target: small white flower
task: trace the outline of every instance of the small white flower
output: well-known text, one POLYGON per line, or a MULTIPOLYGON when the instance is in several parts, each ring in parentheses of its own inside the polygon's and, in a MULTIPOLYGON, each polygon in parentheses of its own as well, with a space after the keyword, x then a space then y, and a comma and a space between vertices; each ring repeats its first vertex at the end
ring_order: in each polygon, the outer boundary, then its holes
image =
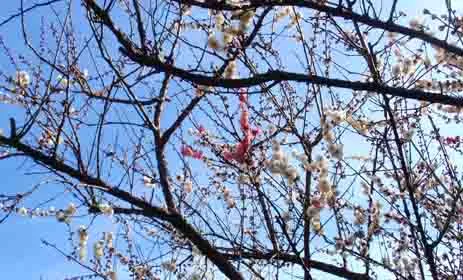
POLYGON ((217 26, 222 26, 224 24, 225 20, 225 19, 222 13, 218 13, 215 17, 215 22, 217 26))
POLYGON ((321 179, 320 179, 318 187, 320 192, 325 194, 331 191, 331 185, 328 179, 324 178, 323 178, 321 179))
POLYGON ((232 79, 236 78, 237 66, 236 61, 234 60, 232 61, 230 61, 230 62, 226 68, 225 71, 225 78, 232 79))
POLYGON ((339 124, 345 120, 346 118, 346 112, 342 110, 327 110, 326 113, 327 117, 329 117, 332 121, 335 124, 339 124))
POLYGON ((298 176, 298 173, 296 168, 292 167, 291 167, 286 170, 288 179, 290 182, 294 182, 294 180, 296 180, 298 176))
POLYGON ((117 276, 116 272, 113 271, 109 271, 107 274, 110 280, 117 280, 117 276))
POLYGON ((33 209, 35 210, 31 212, 32 216, 42 216, 43 214, 42 215, 43 211, 39 208, 33 209))
POLYGON ((98 240, 94 245, 94 255, 96 259, 100 259, 104 254, 103 247, 104 244, 102 240, 98 240))
POLYGON ((193 189, 193 185, 191 181, 189 180, 187 180, 184 184, 184 191, 187 193, 191 193, 193 189))
POLYGON ((230 190, 228 188, 224 188, 223 191, 224 198, 227 199, 230 197, 230 190))
POLYGON ((232 198, 228 198, 226 201, 228 208, 234 208, 236 205, 236 203, 234 199, 232 198))
POLYGON ((324 129, 323 130, 322 135, 323 139, 327 141, 327 142, 331 142, 334 141, 334 134, 330 131, 332 130, 324 129))
POLYGON ((83 78, 86 79, 88 79, 89 75, 89 73, 88 69, 84 69, 82 75, 83 73, 83 78))
POLYGON ((105 232, 104 234, 104 238, 107 243, 107 247, 110 248, 114 247, 113 246, 113 233, 111 232, 105 232))
POLYGON ((333 144, 329 144, 328 149, 329 153, 335 158, 339 160, 341 160, 343 156, 343 144, 337 144, 331 143, 333 144))
POLYGON ((208 45, 211 49, 215 50, 219 50, 220 48, 220 44, 219 42, 214 35, 210 35, 208 39, 208 45))
POLYGON ((86 260, 85 259, 87 255, 87 251, 85 247, 81 246, 80 248, 79 246, 79 257, 80 261, 86 260))
POLYGON ((162 263, 162 267, 166 270, 170 272, 174 272, 177 268, 175 260, 173 260, 166 262, 162 263))
POLYGON ((417 30, 419 30, 423 27, 423 23, 421 19, 417 18, 414 18, 410 20, 409 24, 410 28, 417 30))
POLYGON ((16 74, 15 81, 16 85, 17 85, 22 88, 25 88, 29 86, 30 82, 30 78, 29 74, 25 71, 18 71, 16 74))
POLYGON ((78 231, 79 235, 79 243, 81 246, 85 246, 88 240, 88 234, 87 230, 85 226, 80 226, 78 231))
POLYGON ((59 83, 63 88, 67 88, 69 85, 70 84, 68 79, 65 77, 61 75, 58 75, 57 78, 57 80, 59 83))
POLYGON ((145 186, 149 188, 153 188, 155 185, 153 178, 147 176, 143 176, 143 182, 145 186))
POLYGON ((274 152, 272 156, 272 160, 277 161, 282 160, 284 157, 284 155, 282 151, 280 150, 278 150, 274 152))
POLYGON ((68 216, 72 216, 73 215, 77 212, 77 210, 76 206, 72 203, 71 202, 68 206, 67 210, 66 208, 66 213, 68 216))
POLYGON ((22 207, 17 210, 19 215, 23 216, 27 216, 28 212, 28 210, 24 207, 22 207))
POLYGON ((69 218, 68 217, 65 213, 66 212, 64 212, 60 210, 61 211, 56 212, 56 218, 58 222, 67 222, 69 218))
POLYGON ((309 208, 308 206, 306 213, 307 217, 312 218, 312 217, 316 217, 320 213, 320 209, 316 207, 312 206, 310 206, 309 208))
POLYGON ((365 223, 365 216, 363 212, 359 209, 355 209, 354 213, 355 219, 355 224, 360 225, 365 223))
POLYGON ((225 32, 227 31, 223 32, 223 42, 228 45, 229 44, 233 41, 234 37, 234 35, 229 32, 225 32))
POLYGON ((114 210, 109 204, 103 203, 105 204, 99 204, 98 207, 102 213, 108 216, 112 216, 114 214, 114 210))

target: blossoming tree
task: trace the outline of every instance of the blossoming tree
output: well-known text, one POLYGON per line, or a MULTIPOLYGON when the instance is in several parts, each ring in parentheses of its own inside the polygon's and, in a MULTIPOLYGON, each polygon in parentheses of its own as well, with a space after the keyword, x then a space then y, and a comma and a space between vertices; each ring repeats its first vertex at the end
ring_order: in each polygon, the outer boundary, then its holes
POLYGON ((19 12, 0 24, 15 22, 28 50, 18 55, 2 40, 2 59, 8 59, 16 72, 2 72, 1 108, 16 108, 11 114, 1 113, 0 160, 7 162, 26 158, 45 179, 25 193, 3 187, 0 195, 2 222, 16 215, 56 220, 57 226, 69 228, 69 247, 63 248, 44 241, 90 273, 85 276, 106 279, 322 279, 461 279, 463 268, 463 208, 460 164, 462 149, 458 128, 462 119, 463 33, 463 11, 452 8, 452 1, 423 1, 428 7, 410 16, 405 12, 407 1, 367 0, 182 0, 55 0, 29 6, 21 1, 19 12), (38 22, 40 36, 30 30, 33 23, 27 15, 53 12, 54 16, 38 22), (114 234, 97 222, 105 219, 119 227, 114 234), (40 209, 27 203, 39 200, 40 209), (50 192, 49 184, 63 195, 50 192))

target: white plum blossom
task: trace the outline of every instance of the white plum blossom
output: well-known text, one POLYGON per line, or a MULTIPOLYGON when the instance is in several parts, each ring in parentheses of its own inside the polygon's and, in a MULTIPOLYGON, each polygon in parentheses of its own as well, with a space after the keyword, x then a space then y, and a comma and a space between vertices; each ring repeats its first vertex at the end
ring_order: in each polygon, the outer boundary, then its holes
POLYGON ((88 236, 88 232, 85 226, 80 226, 78 231, 79 237, 79 258, 81 261, 85 260, 87 253, 87 246, 88 236))
POLYGON ((144 185, 148 188, 154 188, 155 186, 154 179, 148 176, 143 176, 143 181, 144 185))
POLYGON ((61 87, 66 88, 68 88, 70 84, 69 79, 61 75, 58 75, 57 78, 57 80, 61 87))
POLYGON ((114 210, 109 204, 103 203, 105 204, 99 204, 98 207, 101 212, 107 216, 112 216, 114 214, 114 210))
POLYGON ((27 216, 27 215, 29 211, 24 207, 22 207, 17 210, 17 211, 19 215, 23 216, 27 216))
POLYGON ((332 143, 328 145, 328 150, 331 155, 332 156, 337 159, 340 160, 343 158, 343 144, 338 144, 332 143))
POLYGON ((25 71, 17 71, 15 77, 15 81, 14 79, 15 84, 21 88, 27 88, 30 84, 30 78, 29 74, 25 71))
POLYGON ((281 144, 277 141, 273 141, 272 150, 272 158, 266 164, 272 174, 279 174, 287 178, 290 185, 295 182, 299 176, 297 169, 290 164, 288 156, 281 150, 281 144))
POLYGON ((77 209, 74 203, 69 203, 68 208, 66 210, 66 214, 69 216, 73 216, 77 211, 77 209))
POLYGON ((100 240, 94 243, 94 245, 93 250, 94 248, 94 255, 96 259, 100 259, 104 254, 104 241, 100 240))
POLYGON ((356 210, 355 208, 354 214, 355 220, 355 224, 360 225, 365 223, 365 216, 364 211, 359 208, 357 208, 356 210))
POLYGON ((187 193, 191 193, 193 189, 193 185, 191 180, 187 180, 184 184, 184 191, 187 193))
POLYGON ((332 187, 331 184, 327 178, 323 177, 322 177, 319 182, 318 189, 319 187, 319 191, 323 194, 326 194, 332 191, 332 187))
POLYGON ((177 270, 177 265, 175 260, 172 260, 162 263, 162 268, 170 272, 175 272, 176 268, 177 270))
POLYGON ((208 45, 211 49, 215 50, 219 50, 221 48, 220 43, 215 36, 216 35, 210 35, 208 39, 208 45))

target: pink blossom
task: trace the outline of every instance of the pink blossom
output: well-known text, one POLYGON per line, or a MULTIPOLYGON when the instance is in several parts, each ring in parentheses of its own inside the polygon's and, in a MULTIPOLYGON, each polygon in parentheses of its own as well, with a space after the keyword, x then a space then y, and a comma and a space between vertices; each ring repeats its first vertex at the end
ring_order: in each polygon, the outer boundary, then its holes
POLYGON ((203 158, 203 154, 202 151, 194 151, 192 157, 196 159, 200 159, 199 160, 203 158))
POLYGON ((228 150, 226 150, 223 152, 223 156, 226 160, 230 161, 234 159, 234 157, 233 153, 228 150))
POLYGON ((251 131, 251 132, 255 138, 257 136, 261 133, 261 129, 257 127, 255 129, 254 127, 251 131))
POLYGON ((323 208, 322 202, 320 198, 314 198, 313 200, 312 198, 311 205, 314 207, 319 209, 323 208))
POLYGON ((242 111, 240 119, 241 130, 246 134, 250 128, 249 119, 249 114, 247 110, 242 110, 242 111))
POLYGON ((242 163, 245 161, 247 152, 250 148, 251 143, 253 138, 249 135, 246 135, 244 139, 238 144, 234 153, 234 159, 239 162, 242 163))
POLYGON ((181 149, 181 153, 183 156, 192 157, 194 153, 192 148, 188 146, 183 145, 181 149))
POLYGON ((248 96, 245 90, 243 89, 240 90, 239 99, 240 103, 247 103, 248 99, 248 96))
POLYGON ((192 147, 184 145, 181 149, 181 154, 186 157, 191 157, 197 159, 201 159, 203 158, 203 154, 202 151, 198 151, 193 149, 192 147))
POLYGON ((223 153, 224 158, 227 160, 234 160, 240 163, 242 163, 246 161, 247 154, 251 147, 252 142, 256 136, 261 132, 260 128, 255 128, 251 129, 249 121, 249 113, 247 107, 247 94, 241 89, 239 97, 241 113, 240 118, 240 126, 242 131, 244 135, 243 139, 236 145, 233 151, 225 150, 223 153))
POLYGON ((200 134, 204 134, 206 130, 204 126, 200 125, 198 128, 199 135, 200 134))

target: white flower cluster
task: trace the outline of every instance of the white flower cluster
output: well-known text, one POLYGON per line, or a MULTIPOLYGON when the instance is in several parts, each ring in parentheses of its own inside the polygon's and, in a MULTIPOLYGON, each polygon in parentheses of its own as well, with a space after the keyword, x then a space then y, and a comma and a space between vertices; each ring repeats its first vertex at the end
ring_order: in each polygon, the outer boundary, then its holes
POLYGON ((49 129, 45 129, 42 133, 38 141, 39 145, 41 146, 50 148, 63 143, 62 137, 60 136, 59 138, 56 134, 56 133, 49 129))
POLYGON ((222 194, 223 192, 223 196, 228 208, 234 208, 236 206, 236 202, 235 201, 231 195, 231 193, 229 189, 225 187, 223 187, 222 194))
POLYGON ((73 83, 69 81, 69 79, 61 75, 58 75, 57 78, 57 80, 60 86, 64 89, 68 88, 68 87, 73 83))
POLYGON ((14 81, 16 85, 22 89, 23 89, 27 88, 30 84, 30 78, 29 74, 25 71, 18 71, 16 73, 14 81))
POLYGON ((176 261, 172 259, 173 260, 167 261, 162 263, 161 267, 167 271, 171 272, 175 272, 177 268, 177 266, 176 261))
POLYGON ((355 119, 351 116, 353 115, 347 115, 345 121, 351 125, 357 132, 363 135, 367 135, 369 131, 370 127, 370 126, 366 120, 362 119, 355 119))
POLYGON ((22 216, 27 216, 29 211, 28 210, 28 209, 24 207, 20 207, 22 208, 17 209, 17 213, 22 216))
MULTIPOLYGON (((96 260, 100 260, 104 255, 104 253, 105 245, 110 251, 108 252, 111 252, 114 247, 113 248, 114 237, 112 232, 104 232, 103 235, 103 239, 101 239, 97 241, 93 244, 93 253, 96 260)), ((80 232, 78 233, 82 236, 81 239, 80 249, 83 250, 82 248, 86 248, 88 237, 87 230, 83 227, 82 226, 80 232)), ((115 279, 115 272, 111 273, 113 271, 109 271, 108 274, 110 276, 110 279, 115 279), (113 276, 110 275, 114 274, 113 276)), ((86 254, 86 251, 83 253, 86 254)))
POLYGON ((101 204, 99 204, 98 207, 101 212, 105 215, 109 217, 110 217, 114 214, 114 210, 109 204, 105 203, 101 204))
POLYGON ((107 244, 107 247, 111 249, 112 247, 113 249, 113 242, 114 236, 112 232, 105 232, 104 234, 104 238, 107 244))
POLYGON ((143 176, 143 180, 144 186, 146 186, 148 188, 153 188, 155 187, 155 183, 154 179, 148 176, 143 176))
POLYGON ((108 276, 110 280, 117 280, 117 276, 116 272, 111 270, 112 271, 108 271, 107 273, 107 277, 108 276))
POLYGON ((415 87, 418 89, 423 89, 429 91, 436 91, 440 93, 458 92, 463 91, 463 82, 459 80, 447 81, 443 82, 435 80, 429 80, 423 79, 415 82, 415 87))
POLYGON ((443 64, 453 69, 457 69, 455 70, 458 71, 450 76, 456 77, 457 73, 461 76, 463 76, 463 57, 447 51, 446 50, 441 48, 435 47, 435 58, 439 64, 443 64))
POLYGON ((226 19, 223 13, 219 12, 214 16, 215 26, 222 34, 222 39, 220 42, 217 38, 215 34, 211 34, 208 39, 208 46, 212 49, 218 51, 225 50, 227 46, 231 43, 235 37, 245 32, 251 24, 253 18, 255 13, 254 11, 250 10, 247 11, 237 10, 236 14, 232 15, 232 19, 238 19, 238 26, 229 25, 231 26, 226 26, 226 19))
POLYGON ((355 219, 354 222, 355 224, 360 225, 364 224, 366 222, 366 218, 365 215, 364 210, 358 207, 356 209, 355 207, 354 214, 355 219))
POLYGON ((70 203, 67 208, 68 209, 62 210, 60 210, 56 212, 56 218, 58 221, 59 222, 69 223, 72 216, 74 216, 77 211, 77 210, 76 206, 72 203, 70 203))
MULTIPOLYGON (((23 207, 16 209, 17 213, 22 216, 39 217, 48 217, 54 215, 55 215, 56 211, 54 207, 53 206, 48 209, 34 208, 36 209, 28 209, 24 207, 23 207)), ((3 210, 4 206, 4 205, 0 203, 0 210, 3 210)))
POLYGON ((146 264, 141 264, 134 267, 134 273, 136 277, 135 279, 146 279, 145 277, 148 275, 149 269, 146 264))
POLYGON ((381 215, 380 208, 381 210, 381 205, 379 202, 375 202, 373 205, 371 212, 371 223, 368 229, 368 235, 370 236, 377 232, 379 230, 381 221, 380 220, 381 215))
POLYGON ((224 74, 225 78, 232 79, 236 78, 237 69, 236 62, 235 60, 231 61, 230 61, 225 70, 224 74))
POLYGON ((193 184, 191 180, 188 179, 188 181, 187 179, 184 183, 184 190, 187 194, 192 192, 193 188, 193 184))
POLYGON ((338 125, 346 119, 346 115, 344 111, 336 110, 326 110, 325 113, 326 118, 322 120, 322 135, 324 140, 329 143, 328 146, 328 152, 335 158, 339 160, 343 159, 343 144, 337 144, 334 142, 335 140, 332 130, 333 130, 333 126, 338 125))
POLYGON ((253 10, 248 10, 244 12, 240 11, 238 12, 240 13, 238 17, 239 19, 239 26, 241 31, 245 31, 250 25, 255 13, 253 10))
POLYGON ((102 240, 97 240, 99 241, 95 242, 93 247, 94 251, 94 255, 97 260, 99 260, 104 254, 104 241, 102 240))
POLYGON ((410 28, 420 31, 424 30, 425 25, 424 24, 423 20, 420 18, 414 18, 410 20, 409 23, 410 28))
POLYGON ((290 15, 291 11, 291 6, 285 6, 277 12, 275 16, 275 20, 278 21, 285 18, 286 17, 290 15))
POLYGON ((293 184, 297 179, 299 177, 297 169, 289 163, 288 156, 282 151, 280 143, 276 139, 272 143, 272 156, 271 160, 266 162, 266 164, 272 174, 278 174, 286 178, 289 184, 293 184))
POLYGON ((323 234, 323 232, 321 222, 320 212, 321 210, 324 206, 324 198, 321 196, 313 196, 310 202, 310 206, 307 209, 305 214, 310 220, 311 225, 315 232, 319 234, 323 234))
POLYGON ((87 230, 85 226, 80 226, 79 231, 78 229, 79 239, 79 258, 81 261, 85 260, 87 253, 87 248, 88 234, 87 230))

